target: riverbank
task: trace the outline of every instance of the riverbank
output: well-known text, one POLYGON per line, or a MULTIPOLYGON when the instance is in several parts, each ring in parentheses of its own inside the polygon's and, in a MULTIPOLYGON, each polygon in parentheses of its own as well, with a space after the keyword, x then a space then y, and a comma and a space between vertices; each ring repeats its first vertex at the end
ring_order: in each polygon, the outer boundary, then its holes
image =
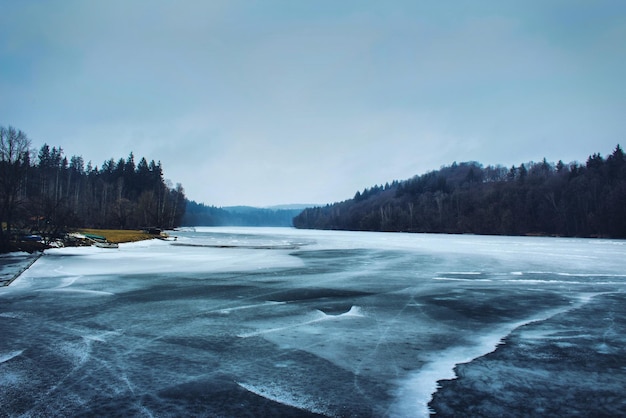
POLYGON ((77 233, 95 235, 104 237, 108 242, 117 244, 131 242, 146 240, 156 238, 160 238, 161 234, 151 234, 143 230, 126 230, 104 229, 80 229, 76 231, 77 233))
MULTIPOLYGON (((0 287, 9 285, 33 264, 43 255, 43 251, 52 247, 40 241, 14 241, 10 242, 6 250, 0 253, 0 287)), ((105 238, 107 242, 115 244, 134 242, 148 240, 156 238, 163 239, 168 237, 164 233, 154 234, 141 230, 85 229, 75 231, 81 234, 87 234, 100 236, 105 238)), ((62 243, 66 246, 73 246, 80 245, 73 241, 68 240, 62 243)))

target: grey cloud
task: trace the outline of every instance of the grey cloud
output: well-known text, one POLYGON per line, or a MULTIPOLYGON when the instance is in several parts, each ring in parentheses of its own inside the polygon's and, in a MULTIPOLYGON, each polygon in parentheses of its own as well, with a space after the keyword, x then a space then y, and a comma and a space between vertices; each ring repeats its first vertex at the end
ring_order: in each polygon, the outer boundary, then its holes
POLYGON ((244 1, 132 2, 87 2, 70 0, 22 4, 10 2, 0 21, 0 59, 7 64, 0 71, 0 96, 12 99, 0 101, 1 122, 22 128, 39 144, 48 141, 97 164, 110 157, 124 157, 130 152, 162 161, 169 178, 184 185, 190 198, 210 204, 272 204, 304 201, 322 203, 350 197, 355 191, 382 182, 409 177, 454 161, 477 160, 487 164, 517 164, 532 159, 584 158, 592 152, 609 152, 623 135, 626 59, 624 5, 606 0, 596 7, 584 2, 527 2, 512 4, 494 1, 442 3, 406 2, 248 2, 244 1))

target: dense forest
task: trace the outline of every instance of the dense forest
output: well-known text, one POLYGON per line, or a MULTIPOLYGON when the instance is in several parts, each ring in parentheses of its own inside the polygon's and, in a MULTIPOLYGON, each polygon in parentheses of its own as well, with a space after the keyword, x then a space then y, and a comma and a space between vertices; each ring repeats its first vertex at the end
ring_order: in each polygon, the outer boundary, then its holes
POLYGON ((179 225, 185 210, 186 200, 183 187, 179 184, 172 188, 163 177, 163 170, 160 163, 141 158, 137 164, 132 153, 126 158, 106 160, 99 168, 88 162, 86 166, 81 156, 72 156, 68 159, 61 148, 45 144, 37 151, 31 149, 30 141, 24 133, 11 127, 0 127, 0 224, 0 244, 9 240, 14 231, 31 231, 51 236, 72 227, 119 228, 125 229, 146 227, 171 228, 179 225))
POLYGON ((302 208, 298 209, 270 208, 259 208, 244 206, 219 208, 214 206, 210 206, 192 201, 188 201, 185 213, 180 225, 191 226, 266 226, 289 227, 293 226, 293 218, 297 215, 302 212, 302 208))
POLYGON ((465 233, 507 235, 547 235, 581 237, 603 237, 626 238, 626 162, 623 150, 619 145, 605 159, 598 153, 589 157, 584 165, 577 163, 564 164, 561 160, 556 165, 545 160, 539 163, 532 162, 508 168, 501 166, 484 167, 476 162, 457 163, 406 180, 369 188, 357 193, 352 199, 326 206, 307 209, 294 219, 294 226, 299 228, 446 233, 465 233))

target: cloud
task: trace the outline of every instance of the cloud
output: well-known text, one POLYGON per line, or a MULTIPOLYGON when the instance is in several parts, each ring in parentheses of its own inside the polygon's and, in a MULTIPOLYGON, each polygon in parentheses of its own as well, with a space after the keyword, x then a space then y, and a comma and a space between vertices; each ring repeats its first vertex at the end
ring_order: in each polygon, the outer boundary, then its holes
POLYGON ((517 164, 533 159, 583 159, 592 152, 609 152, 623 135, 626 59, 624 5, 608 0, 597 6, 585 2, 508 4, 494 1, 442 3, 404 2, 269 2, 219 1, 89 2, 66 0, 23 4, 9 3, 0 19, 0 60, 0 96, 12 99, 0 101, 1 124, 11 124, 25 130, 38 145, 47 142, 99 164, 106 159, 134 155, 162 161, 167 177, 183 184, 192 199, 218 205, 304 202, 323 203, 349 198, 357 190, 395 179, 402 179, 456 161, 477 160, 487 164, 517 164))

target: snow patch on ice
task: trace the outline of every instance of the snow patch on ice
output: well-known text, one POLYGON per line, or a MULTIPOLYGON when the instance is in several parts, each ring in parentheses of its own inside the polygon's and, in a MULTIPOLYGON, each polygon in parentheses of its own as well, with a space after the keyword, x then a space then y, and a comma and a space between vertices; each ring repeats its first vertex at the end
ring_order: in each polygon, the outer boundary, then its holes
POLYGON ((266 269, 300 267, 304 264, 300 258, 292 256, 286 251, 269 252, 243 248, 235 252, 226 249, 212 248, 178 247, 168 242, 156 240, 137 243, 120 244, 120 250, 115 252, 105 251, 96 251, 90 247, 65 248, 48 250, 45 256, 32 268, 27 271, 29 277, 65 277, 59 286, 65 287, 70 286, 81 276, 92 278, 94 276, 143 274, 192 273, 203 271, 219 272, 228 271, 251 271, 266 269))
POLYGON ((134 395, 135 395, 134 385, 131 382, 125 372, 120 378, 126 385, 129 391, 134 395))
POLYGON ((266 301, 266 302, 259 304, 246 305, 229 308, 225 308, 219 309, 215 311, 208 311, 204 313, 218 312, 223 315, 227 315, 234 311, 244 310, 270 306, 275 305, 287 304, 283 301, 266 301))
POLYGON ((60 292, 73 293, 77 293, 95 296, 112 296, 116 294, 110 292, 85 289, 72 289, 60 287, 61 288, 46 289, 42 289, 37 291, 44 292, 60 292))
POLYGON ((238 337, 245 338, 253 337, 300 327, 324 321, 336 320, 353 318, 364 317, 359 306, 352 306, 348 312, 336 315, 327 314, 320 310, 316 310, 313 319, 309 319, 305 321, 279 327, 271 328, 247 333, 239 334, 238 337))
POLYGON ((296 393, 275 383, 271 383, 262 387, 241 382, 235 382, 242 388, 257 395, 278 403, 299 409, 305 411, 316 413, 331 417, 336 416, 336 414, 324 405, 320 403, 318 399, 314 399, 302 393, 296 393))
POLYGON ((67 359, 71 360, 75 368, 82 366, 87 361, 90 356, 91 352, 91 346, 93 341, 83 337, 83 343, 64 343, 59 347, 59 351, 63 353, 67 359))
POLYGON ((626 277, 626 274, 609 274, 587 273, 575 273, 561 272, 557 272, 559 273, 554 273, 561 276, 584 277, 626 277))
POLYGON ((452 281, 473 282, 491 282, 494 280, 490 279, 476 279, 458 278, 446 277, 440 276, 438 277, 434 277, 433 280, 452 281))
POLYGON ((587 284, 587 282, 571 281, 554 280, 542 279, 511 279, 507 280, 503 280, 503 282, 511 283, 524 284, 587 284))
POLYGON ((16 350, 6 353, 0 353, 0 363, 4 363, 20 355, 25 351, 23 350, 16 350))
POLYGON ((70 359, 74 365, 75 369, 79 368, 89 360, 93 347, 94 342, 102 343, 107 341, 110 336, 117 336, 121 335, 121 332, 117 330, 111 330, 93 334, 85 334, 81 336, 81 340, 77 342, 66 342, 59 347, 59 351, 65 354, 66 358, 70 359))
POLYGON ((19 319, 23 318, 23 314, 15 312, 2 312, 4 313, 0 313, 0 317, 8 318, 19 319))
POLYGON ((612 354, 618 351, 611 347, 607 344, 603 342, 595 346, 597 352, 601 354, 612 354))
POLYGON ((106 331, 98 334, 88 335, 84 335, 82 338, 86 341, 92 342, 90 341, 106 342, 107 338, 110 336, 120 336, 122 332, 118 331, 106 331))
POLYGON ((407 380, 400 383, 400 387, 396 392, 396 403, 392 405, 389 415, 393 417, 404 417, 408 416, 421 417, 428 417, 432 412, 428 405, 439 386, 438 381, 443 380, 451 380, 457 377, 454 369, 456 365, 470 362, 475 359, 494 351, 501 342, 514 328, 501 329, 497 332, 478 337, 474 346, 469 347, 463 346, 451 348, 432 354, 429 362, 418 371, 412 374, 407 380))
POLYGON ((565 335, 553 330, 530 330, 524 331, 522 333, 524 340, 554 340, 556 341, 564 339, 570 340, 571 339, 589 339, 593 338, 593 335, 584 333, 578 334, 569 334, 569 333, 565 335))
POLYGON ((324 316, 319 320, 330 319, 337 319, 347 317, 364 317, 361 307, 353 305, 348 312, 336 315, 327 314, 320 310, 317 310, 324 316))
POLYGON ((0 387, 8 387, 11 385, 17 385, 23 380, 23 376, 18 373, 11 371, 6 372, 2 373, 4 374, 0 374, 0 387))

